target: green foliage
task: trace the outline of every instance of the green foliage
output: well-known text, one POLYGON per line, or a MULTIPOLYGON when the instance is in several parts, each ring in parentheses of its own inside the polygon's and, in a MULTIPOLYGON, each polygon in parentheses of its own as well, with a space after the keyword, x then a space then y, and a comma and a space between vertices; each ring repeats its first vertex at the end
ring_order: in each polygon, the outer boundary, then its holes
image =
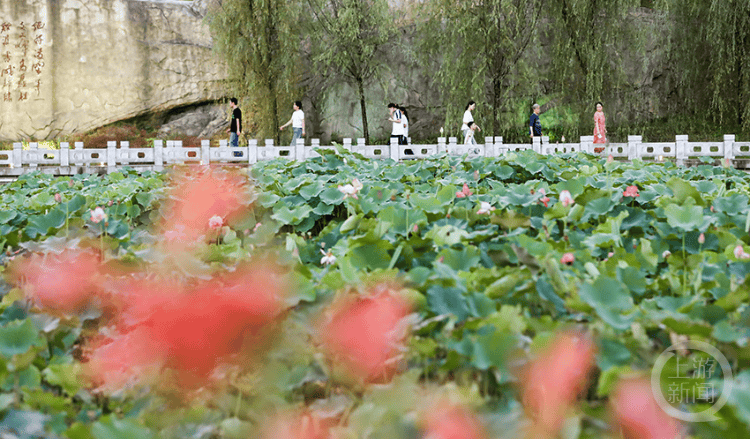
POLYGON ((300 62, 299 46, 298 3, 294 1, 278 0, 221 0, 213 3, 209 13, 209 23, 217 51, 228 66, 230 79, 229 88, 240 97, 244 97, 243 130, 247 132, 255 131, 258 138, 275 138, 279 144, 280 115, 288 113, 292 102, 297 99, 295 95, 301 73, 296 67, 300 62))
MULTIPOLYGON (((92 309, 78 316, 53 316, 24 302, 21 291, 0 283, 0 384, 0 433, 22 437, 119 438, 142 437, 249 437, 268 416, 267 409, 300 408, 316 412, 347 413, 346 434, 373 430, 373 437, 413 438, 420 427, 412 415, 426 386, 447 392, 456 387, 480 408, 494 437, 519 437, 517 430, 527 424, 514 383, 519 379, 512 364, 528 362, 531 348, 546 344, 555 332, 572 325, 587 331, 597 342, 596 364, 599 369, 575 411, 587 417, 574 438, 600 438, 612 433, 602 402, 622 377, 648 370, 675 336, 689 335, 717 346, 730 360, 736 373, 735 392, 721 414, 723 422, 702 425, 703 437, 741 437, 748 429, 750 382, 747 378, 749 315, 747 300, 750 263, 734 255, 735 246, 749 247, 746 229, 750 178, 746 172, 705 165, 687 169, 668 163, 607 163, 601 158, 585 155, 542 156, 528 151, 492 158, 469 159, 442 155, 414 162, 371 161, 352 153, 320 151, 321 157, 297 163, 281 159, 260 163, 249 170, 257 185, 252 224, 222 228, 222 242, 208 244, 193 265, 182 267, 186 283, 200 279, 209 267, 233 267, 251 254, 267 251, 288 264, 293 286, 275 332, 274 347, 244 374, 225 368, 217 389, 201 389, 194 399, 179 401, 151 390, 125 389, 111 394, 94 388, 79 376, 83 368, 79 349, 99 327, 108 328, 107 316, 91 320, 92 309), (341 291, 362 291, 383 279, 399 285, 400 293, 414 302, 413 334, 400 360, 399 374, 391 384, 368 387, 342 380, 320 351, 315 326, 324 306, 341 291), (363 185, 354 198, 338 190, 356 179, 363 185), (576 204, 564 207, 558 197, 563 190, 571 192, 576 204), (640 197, 623 197, 624 189, 637 185, 640 197), (473 193, 466 198, 455 195, 466 183, 473 193), (490 203, 496 210, 479 215, 480 203, 490 203), (321 261, 321 250, 337 258, 327 264, 321 261), (568 266, 560 261, 566 252, 576 257, 568 266), (501 428, 490 420, 503 418, 501 428)), ((109 246, 117 262, 147 264, 155 257, 148 240, 152 218, 156 218, 165 175, 125 173, 98 178, 75 176, 72 182, 36 173, 1 187, 0 227, 11 227, 20 247, 36 249, 64 247, 64 228, 53 225, 30 241, 31 217, 68 206, 67 223, 83 223, 84 211, 112 199, 120 202, 106 208, 111 221, 124 221, 129 233, 109 246), (46 193, 62 193, 63 203, 51 204, 46 193)))
POLYGON ((419 15, 419 25, 417 30, 423 70, 435 70, 434 79, 441 92, 442 106, 446 109, 445 122, 449 134, 455 134, 460 127, 465 103, 472 99, 478 102, 475 120, 488 136, 499 136, 519 123, 514 115, 521 106, 521 113, 528 117, 529 94, 539 92, 532 84, 537 82, 534 73, 525 63, 527 52, 538 38, 537 29, 544 1, 500 0, 466 1, 446 0, 431 0, 413 5, 419 15))
POLYGON ((308 23, 310 31, 309 39, 312 44, 312 58, 316 71, 321 72, 332 80, 342 80, 351 85, 358 95, 363 124, 362 131, 367 143, 371 142, 367 114, 365 88, 374 81, 385 67, 384 56, 388 51, 388 43, 394 39, 396 28, 393 24, 393 17, 386 0, 307 0, 307 5, 312 15, 308 23))

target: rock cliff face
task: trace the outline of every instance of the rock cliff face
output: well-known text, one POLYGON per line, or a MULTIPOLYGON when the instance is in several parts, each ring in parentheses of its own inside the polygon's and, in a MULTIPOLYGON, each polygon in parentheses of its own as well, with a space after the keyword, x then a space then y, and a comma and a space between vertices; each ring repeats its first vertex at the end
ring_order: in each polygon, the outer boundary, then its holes
POLYGON ((0 116, 0 140, 45 139, 86 131, 106 124, 144 114, 217 99, 223 96, 222 82, 226 77, 225 67, 212 54, 212 42, 207 24, 203 21, 207 1, 77 0, 0 0, 0 83, 3 87, 0 116))

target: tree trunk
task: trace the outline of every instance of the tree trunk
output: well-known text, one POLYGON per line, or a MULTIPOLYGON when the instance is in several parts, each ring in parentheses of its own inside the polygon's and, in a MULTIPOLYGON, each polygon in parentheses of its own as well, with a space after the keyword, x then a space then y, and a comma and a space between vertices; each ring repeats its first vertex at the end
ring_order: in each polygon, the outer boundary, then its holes
POLYGON ((357 78, 358 89, 358 93, 360 98, 360 102, 362 119, 364 136, 366 144, 370 143, 369 131, 367 117, 365 96, 363 80, 362 78, 357 78))
POLYGON ((493 129, 492 134, 493 136, 500 132, 499 121, 499 109, 500 103, 501 83, 500 78, 494 76, 493 80, 492 99, 492 127, 493 129))

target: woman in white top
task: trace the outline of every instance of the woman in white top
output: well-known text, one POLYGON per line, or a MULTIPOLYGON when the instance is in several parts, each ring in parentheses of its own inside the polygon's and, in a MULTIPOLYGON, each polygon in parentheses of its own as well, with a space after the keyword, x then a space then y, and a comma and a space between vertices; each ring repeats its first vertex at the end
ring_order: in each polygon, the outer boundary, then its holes
MULTIPOLYGON (((476 106, 476 103, 472 100, 470 100, 467 105, 463 118, 463 123, 461 127, 462 132, 465 138, 469 129, 468 122, 474 122, 474 119, 472 113, 476 106)), ((475 124, 476 130, 481 131, 481 128, 475 124)))
POLYGON ((404 130, 404 144, 408 144, 409 142, 409 122, 406 109, 402 106, 400 106, 399 109, 402 115, 401 120, 403 124, 404 130))
POLYGON ((291 124, 293 129, 293 137, 290 146, 296 146, 297 140, 305 135, 304 113, 302 110, 302 105, 301 101, 295 101, 293 105, 294 111, 290 120, 285 124, 280 127, 280 131, 291 124))

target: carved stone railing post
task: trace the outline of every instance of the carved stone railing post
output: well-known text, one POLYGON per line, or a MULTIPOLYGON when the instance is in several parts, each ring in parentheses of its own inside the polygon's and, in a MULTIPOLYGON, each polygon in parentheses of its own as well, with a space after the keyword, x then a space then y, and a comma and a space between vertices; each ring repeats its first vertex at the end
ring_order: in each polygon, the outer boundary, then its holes
POLYGON ((67 142, 61 142, 60 145, 60 166, 63 167, 69 167, 70 165, 69 155, 70 151, 69 143, 67 142))
POLYGON ((676 155, 676 164, 679 166, 683 166, 685 161, 688 157, 688 135, 677 135, 675 143, 676 155))
POLYGON ((201 143, 201 164, 206 165, 210 165, 211 161, 210 154, 210 140, 202 140, 201 143))
POLYGON ((723 140, 724 155, 724 159, 730 161, 734 160, 734 152, 735 134, 725 134, 723 140))
POLYGON ((164 144, 162 140, 154 140, 154 171, 162 171, 164 168, 164 144))
POLYGON ((250 139, 248 142, 248 163, 250 164, 254 164, 258 162, 258 144, 257 139, 250 139))
POLYGON ((116 141, 108 141, 107 144, 106 154, 107 154, 106 160, 107 168, 107 173, 112 173, 117 170, 116 165, 117 143, 116 141))
POLYGON ((627 154, 628 160, 632 161, 633 160, 640 157, 641 153, 642 136, 638 135, 628 135, 628 149, 627 154))

